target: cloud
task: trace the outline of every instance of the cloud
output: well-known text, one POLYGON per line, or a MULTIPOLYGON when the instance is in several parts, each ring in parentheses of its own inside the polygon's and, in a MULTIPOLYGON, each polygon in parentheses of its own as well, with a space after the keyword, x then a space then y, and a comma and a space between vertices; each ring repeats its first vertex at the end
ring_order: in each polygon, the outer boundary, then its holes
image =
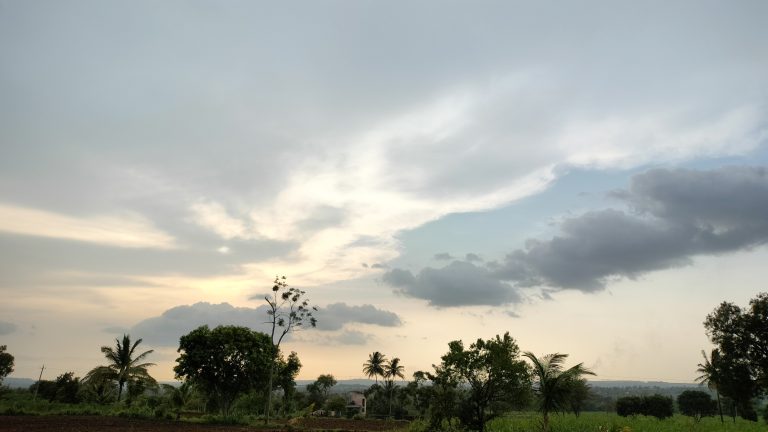
POLYGON ((120 334, 126 334, 130 333, 130 330, 124 327, 116 326, 110 326, 103 329, 102 330, 103 332, 108 333, 119 335, 120 334))
POLYGON ((138 323, 131 328, 131 335, 143 338, 147 344, 163 346, 177 346, 180 337, 202 325, 213 327, 220 325, 232 325, 249 327, 255 330, 267 332, 268 328, 265 322, 267 315, 266 305, 254 308, 232 306, 228 303, 213 304, 206 302, 200 302, 190 305, 180 305, 167 310, 159 316, 146 319, 138 323))
POLYGON ((483 258, 478 255, 474 253, 467 253, 465 257, 465 261, 470 262, 482 262, 483 260, 483 258))
POLYGON ((433 259, 440 261, 449 261, 454 259, 454 258, 451 254, 447 253, 438 253, 433 256, 433 259))
POLYGON ((543 288, 537 295, 547 299, 552 291, 571 289, 589 292, 602 291, 611 281, 623 278, 635 279, 649 272, 690 265, 697 255, 714 255, 751 249, 768 243, 768 170, 764 167, 734 166, 708 170, 672 169, 653 169, 634 176, 627 190, 612 191, 610 195, 628 205, 629 210, 609 209, 593 211, 559 221, 557 235, 548 240, 528 239, 524 248, 511 251, 501 262, 491 261, 482 266, 477 266, 468 261, 455 261, 442 268, 425 268, 415 275, 408 270, 392 269, 383 275, 382 280, 404 295, 427 300, 433 306, 500 305, 521 302, 521 289, 535 287, 543 288))
POLYGON ((14 324, 9 322, 4 321, 0 321, 0 335, 7 335, 12 333, 16 331, 18 327, 14 324))
POLYGON ((656 169, 634 176, 629 189, 611 193, 631 205, 634 214, 612 209, 591 212, 563 221, 560 226, 560 234, 547 241, 530 240, 525 248, 510 253, 501 267, 493 272, 499 279, 513 282, 519 286, 548 286, 560 289, 572 288, 587 291, 601 290, 613 278, 635 278, 647 272, 688 265, 696 255, 712 255, 748 249, 768 243, 768 171, 763 167, 727 167, 714 170, 656 169))
POLYGON ((483 267, 479 267, 467 262, 455 261, 440 269, 424 268, 415 277, 410 271, 399 269, 394 269, 384 274, 382 280, 396 289, 395 291, 406 296, 427 300, 430 306, 443 307, 474 305, 502 305, 520 302, 521 298, 518 292, 507 284, 499 280, 489 271, 483 267))
POLYGON ((357 306, 348 305, 344 303, 334 303, 321 308, 314 314, 318 319, 318 330, 338 330, 350 323, 369 324, 387 327, 395 327, 401 325, 401 321, 398 315, 392 312, 377 308, 369 304, 357 306))
POLYGON ((175 247, 175 242, 173 238, 153 227, 151 223, 137 214, 114 216, 103 216, 80 218, 34 209, 0 203, 0 231, 25 235, 58 238, 129 248, 152 248, 167 249, 175 247))
MULTIPOLYGON (((176 346, 181 336, 202 325, 213 327, 220 325, 237 325, 268 333, 270 329, 266 322, 268 316, 266 305, 254 308, 233 306, 228 303, 213 304, 206 302, 200 302, 190 305, 180 305, 167 310, 159 316, 142 320, 129 330, 132 335, 143 338, 146 343, 161 346, 176 346)), ((335 303, 319 309, 316 315, 318 322, 317 330, 322 330, 325 338, 333 338, 338 344, 345 341, 360 343, 363 333, 353 329, 344 329, 345 326, 358 323, 390 327, 398 326, 402 323, 395 313, 376 308, 371 305, 351 306, 344 303, 335 303)), ((310 342, 314 340, 315 336, 305 339, 310 342)))

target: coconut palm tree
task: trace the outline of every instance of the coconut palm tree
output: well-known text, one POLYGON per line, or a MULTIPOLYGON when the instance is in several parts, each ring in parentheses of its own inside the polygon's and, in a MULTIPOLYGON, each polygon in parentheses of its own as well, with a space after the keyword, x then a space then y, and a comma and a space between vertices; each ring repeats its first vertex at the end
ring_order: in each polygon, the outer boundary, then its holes
POLYGON ((710 390, 714 390, 716 394, 719 414, 721 419, 721 423, 724 423, 719 390, 720 378, 720 353, 718 349, 713 349, 709 358, 707 356, 704 350, 701 351, 705 363, 699 363, 697 370, 701 375, 695 379, 702 384, 706 384, 710 390))
POLYGON ((364 363, 363 368, 363 372, 368 378, 373 377, 376 379, 376 383, 378 384, 378 376, 385 377, 385 371, 384 367, 387 361, 386 356, 380 352, 376 351, 369 355, 369 359, 364 363))
POLYGON ((543 421, 542 428, 545 432, 549 432, 549 413, 561 407, 566 402, 567 394, 567 385, 569 380, 578 379, 585 375, 595 375, 595 373, 585 367, 580 363, 568 369, 563 370, 563 364, 568 355, 559 353, 549 354, 539 358, 530 352, 526 352, 522 354, 531 361, 533 368, 533 375, 536 382, 536 390, 540 399, 540 410, 543 415, 543 421))
POLYGON ((119 339, 115 339, 116 344, 115 347, 102 346, 101 351, 110 363, 105 366, 99 366, 93 369, 84 377, 84 381, 112 380, 118 384, 118 391, 117 400, 120 401, 123 388, 127 382, 136 381, 148 384, 156 384, 156 381, 147 373, 147 368, 154 365, 154 363, 139 363, 154 351, 152 349, 135 356, 136 347, 143 341, 139 339, 132 344, 129 335, 123 334, 122 343, 119 339))
POLYGON ((390 361, 386 362, 383 366, 384 371, 383 376, 387 381, 387 385, 389 392, 389 414, 391 417, 392 411, 392 401, 394 390, 394 382, 395 378, 399 378, 404 379, 404 373, 405 369, 400 363, 400 359, 396 357, 390 361))

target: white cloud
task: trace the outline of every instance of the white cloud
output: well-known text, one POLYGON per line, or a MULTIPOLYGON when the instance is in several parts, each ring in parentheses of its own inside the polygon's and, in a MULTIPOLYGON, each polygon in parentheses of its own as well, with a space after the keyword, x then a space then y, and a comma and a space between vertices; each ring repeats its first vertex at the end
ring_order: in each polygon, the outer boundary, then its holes
POLYGON ((145 218, 136 214, 122 214, 115 216, 99 216, 78 218, 40 210, 4 204, 0 204, 0 231, 26 235, 67 239, 128 248, 154 248, 167 249, 175 247, 175 241, 172 237, 157 229, 145 218))

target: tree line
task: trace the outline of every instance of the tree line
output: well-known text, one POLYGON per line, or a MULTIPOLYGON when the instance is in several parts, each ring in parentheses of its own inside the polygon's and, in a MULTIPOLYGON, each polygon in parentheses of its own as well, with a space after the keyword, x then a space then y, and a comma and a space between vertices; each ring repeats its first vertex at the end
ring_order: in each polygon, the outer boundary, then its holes
MULTIPOLYGON (((142 339, 132 340, 129 334, 115 340, 114 346, 100 347, 107 363, 91 369, 81 380, 68 371, 52 381, 39 381, 30 389, 39 399, 66 403, 86 402, 129 406, 161 398, 178 419, 183 408, 222 414, 245 413, 262 416, 266 423, 271 416, 307 414, 318 410, 346 412, 350 401, 329 391, 338 383, 331 374, 323 374, 303 391, 298 391, 295 379, 303 365, 295 352, 283 353, 279 346, 288 333, 317 325, 305 292, 288 286, 284 277, 275 279, 271 294, 264 297, 270 307, 271 335, 238 326, 198 327, 180 338, 174 374, 181 384, 177 386, 161 385, 147 372, 154 364, 145 360, 154 352, 139 349, 142 339)), ((449 342, 447 351, 431 370, 413 372, 411 381, 398 385, 396 381, 405 379, 405 369, 399 357, 390 358, 378 351, 371 353, 362 365, 362 373, 376 382, 364 391, 371 415, 400 418, 410 416, 424 418, 430 430, 461 428, 483 431, 489 419, 513 410, 536 408, 541 414, 542 431, 549 430, 550 414, 560 412, 580 413, 591 395, 586 376, 595 374, 581 363, 566 368, 567 354, 557 353, 540 356, 521 351, 513 337, 506 333, 486 340, 479 339, 467 345, 461 340, 449 342)), ((715 347, 698 367, 700 383, 707 385, 716 395, 715 401, 705 392, 683 392, 676 401, 681 413, 697 418, 718 413, 756 420, 755 400, 768 391, 768 294, 760 294, 744 309, 730 303, 723 303, 705 318, 704 326, 715 347)), ((663 418, 673 413, 672 398, 656 396, 620 398, 615 405, 616 412, 623 415, 651 415, 663 418)), ((0 345, 0 380, 13 370, 13 357, 0 345)))

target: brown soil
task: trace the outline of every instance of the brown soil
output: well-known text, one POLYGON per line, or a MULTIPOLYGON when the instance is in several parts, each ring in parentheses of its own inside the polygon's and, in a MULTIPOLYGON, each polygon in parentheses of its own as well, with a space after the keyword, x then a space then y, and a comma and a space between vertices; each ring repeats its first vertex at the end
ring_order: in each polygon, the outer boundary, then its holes
MULTIPOLYGON (((0 416, 0 432, 246 432, 276 432, 250 426, 238 426, 206 425, 182 422, 134 419, 100 416, 0 416)), ((383 431, 404 428, 408 422, 398 421, 357 420, 326 418, 309 418, 298 420, 293 427, 297 429, 310 430, 371 431, 383 431)))

